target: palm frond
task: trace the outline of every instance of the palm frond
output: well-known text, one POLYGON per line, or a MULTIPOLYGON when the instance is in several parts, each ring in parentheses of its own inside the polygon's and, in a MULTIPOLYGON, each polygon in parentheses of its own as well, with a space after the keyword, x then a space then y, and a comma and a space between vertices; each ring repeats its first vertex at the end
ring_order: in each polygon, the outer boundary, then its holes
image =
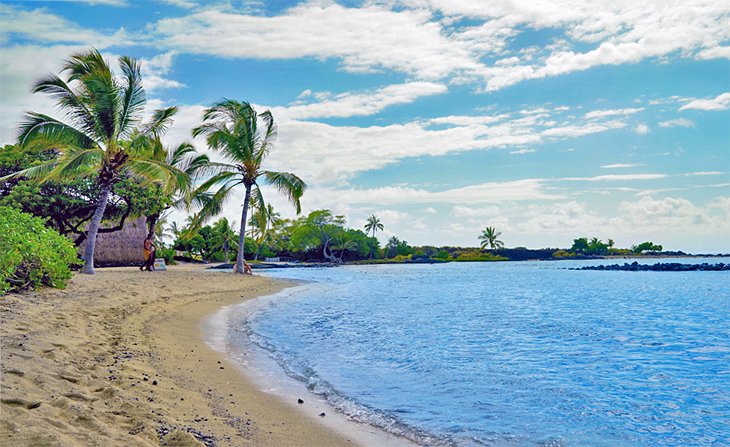
POLYGON ((141 77, 141 64, 135 59, 124 56, 119 58, 120 67, 124 76, 124 81, 121 113, 120 132, 120 136, 126 136, 138 123, 146 102, 145 92, 142 86, 141 77))
POLYGON ((129 173, 142 178, 147 182, 161 182, 164 186, 165 193, 169 193, 176 190, 186 191, 190 188, 191 182, 189 176, 184 172, 162 161, 151 159, 130 158, 122 168, 122 172, 129 173))
POLYGON ((206 222, 220 213, 227 202, 230 198, 230 190, 241 182, 230 182, 225 184, 214 193, 204 192, 197 195, 196 198, 200 207, 198 212, 193 217, 189 229, 190 232, 197 232, 202 226, 206 222))
POLYGON ((83 176, 88 174, 90 170, 101 165, 104 155, 104 151, 98 147, 92 148, 78 148, 70 147, 56 160, 56 165, 41 181, 72 179, 83 176))
POLYGON ((38 113, 30 112, 25 114, 24 121, 19 125, 18 139, 18 143, 21 147, 25 147, 30 143, 35 140, 41 139, 48 144, 48 148, 62 146, 73 146, 87 148, 96 146, 95 142, 83 132, 69 125, 49 116, 38 113))
POLYGON ((282 172, 264 171, 264 175, 268 183, 276 187, 280 192, 284 194, 287 198, 296 208, 297 214, 301 212, 300 199, 307 187, 306 183, 294 174, 290 173, 282 172))
POLYGON ((143 136, 149 136, 158 137, 163 135, 172 123, 174 115, 178 112, 178 107, 170 107, 163 109, 159 109, 154 112, 151 121, 144 126, 141 132, 143 136))

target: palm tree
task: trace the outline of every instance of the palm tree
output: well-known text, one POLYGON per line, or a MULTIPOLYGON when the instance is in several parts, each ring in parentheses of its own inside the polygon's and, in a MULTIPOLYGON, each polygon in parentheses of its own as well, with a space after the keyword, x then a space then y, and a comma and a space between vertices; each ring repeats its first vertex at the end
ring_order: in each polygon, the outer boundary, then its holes
MULTIPOLYGON (((161 163, 165 163, 186 174, 192 183, 207 171, 210 161, 207 155, 198 154, 192 144, 186 141, 172 149, 164 146, 160 138, 157 136, 152 138, 148 138, 139 142, 151 148, 151 158, 161 163)), ((168 192, 168 196, 162 207, 147 215, 148 236, 152 238, 156 231, 156 227, 161 216, 171 209, 183 209, 188 208, 190 201, 189 183, 177 185, 168 192)))
POLYGON ((263 208, 259 209, 254 202, 250 205, 254 207, 254 211, 251 216, 249 224, 252 228, 252 237, 256 240, 258 247, 253 260, 258 260, 260 250, 264 243, 272 239, 273 235, 273 228, 279 225, 282 220, 280 214, 274 210, 272 205, 268 204, 263 208))
POLYGON ((161 135, 168 127, 177 109, 173 107, 155 111, 151 122, 138 129, 146 102, 145 94, 141 81, 140 63, 133 58, 119 57, 122 78, 117 79, 97 49, 71 56, 64 64, 62 72, 68 74, 66 82, 54 73, 37 80, 32 89, 33 93, 46 93, 55 99, 60 110, 65 112, 66 122, 36 112, 28 112, 20 126, 18 144, 22 147, 33 144, 43 148, 55 150, 59 155, 52 161, 15 173, 10 177, 23 176, 43 181, 68 179, 86 175, 94 175, 101 192, 95 206, 95 210, 87 230, 87 238, 82 273, 93 274, 95 242, 113 185, 126 176, 135 176, 147 182, 163 181, 168 189, 187 184, 189 180, 185 174, 163 162, 139 155, 133 150, 145 139, 161 135))
POLYGON ((501 232, 497 232, 494 227, 486 227, 483 231, 479 238, 481 242, 481 249, 485 249, 489 246, 492 250, 503 248, 504 246, 503 242, 497 239, 501 234, 501 232))
POLYGON ((388 253, 391 253, 390 252, 391 247, 394 251, 394 255, 391 257, 395 257, 396 254, 397 256, 397 250, 401 242, 396 236, 392 236, 388 241, 387 248, 388 246, 388 253))
POLYGON ((243 273, 245 233, 249 203, 253 196, 260 209, 265 206, 258 182, 262 180, 274 186, 292 202, 298 214, 301 210, 300 199, 307 186, 300 178, 291 173, 262 170, 262 164, 272 147, 276 136, 276 128, 272 114, 268 111, 258 114, 249 103, 232 100, 223 100, 205 111, 202 125, 192 130, 194 137, 204 135, 210 148, 219 151, 229 163, 212 163, 208 166, 215 171, 211 178, 201 184, 195 202, 202 208, 196 215, 195 222, 198 226, 208 219, 219 213, 234 187, 242 184, 245 188, 245 198, 243 202, 238 254, 234 273, 243 273), (214 193, 207 192, 217 184, 220 188, 214 193))
MULTIPOLYGON (((378 230, 383 231, 384 227, 380 220, 377 216, 373 214, 368 218, 364 228, 368 233, 372 231, 372 237, 375 238, 375 235, 378 230)), ((369 258, 372 259, 373 255, 373 247, 371 247, 369 258)))
POLYGON ((233 229, 227 218, 223 217, 214 224, 214 230, 216 233, 216 248, 221 248, 224 252, 225 263, 229 264, 229 250, 231 245, 235 238, 235 234, 233 229))

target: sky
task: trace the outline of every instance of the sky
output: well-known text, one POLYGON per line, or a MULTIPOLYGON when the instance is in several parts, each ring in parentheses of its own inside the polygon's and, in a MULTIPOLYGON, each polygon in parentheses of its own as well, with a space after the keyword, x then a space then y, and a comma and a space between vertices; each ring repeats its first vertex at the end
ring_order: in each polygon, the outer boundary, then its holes
MULTIPOLYGON (((72 54, 96 47, 114 65, 121 54, 141 59, 149 110, 176 105, 181 109, 165 140, 170 145, 190 139, 201 152, 209 152, 203 139, 192 140, 190 130, 201 123, 203 109, 224 98, 251 102, 259 113, 270 109, 278 126, 278 140, 264 168, 297 173, 310 186, 302 199, 303 213, 325 207, 345 216, 350 227, 361 228, 372 213, 383 221, 382 243, 393 235, 412 244, 476 246, 485 226, 496 227, 507 247, 569 247, 577 236, 612 238, 620 248, 650 240, 672 250, 707 253, 730 252, 730 2, 726 0, 615 0, 609 1, 546 0, 220 1, 159 0, 11 1, 0 2, 0 145, 13 143, 25 110, 59 115, 50 97, 29 92, 32 82, 46 73, 59 73, 62 62, 72 54)), ((265 198, 285 217, 295 217, 294 209, 276 191, 264 189, 265 198)), ((239 223, 244 191, 237 191, 222 215, 239 223)), ((183 222, 179 212, 171 218, 183 222)))

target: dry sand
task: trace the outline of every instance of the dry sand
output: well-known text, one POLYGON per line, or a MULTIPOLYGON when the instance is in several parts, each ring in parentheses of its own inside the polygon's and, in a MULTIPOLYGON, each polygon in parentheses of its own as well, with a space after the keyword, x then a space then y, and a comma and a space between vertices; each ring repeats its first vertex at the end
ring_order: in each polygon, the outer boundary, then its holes
POLYGON ((306 408, 298 409, 259 390, 219 353, 211 350, 201 338, 200 319, 224 306, 278 291, 289 283, 268 278, 236 275, 206 271, 198 266, 172 266, 168 272, 143 273, 136 268, 97 269, 96 275, 75 275, 66 290, 45 289, 36 292, 0 297, 0 383, 0 444, 4 446, 136 446, 155 445, 279 446, 354 445, 357 438, 337 433, 306 414, 306 408))

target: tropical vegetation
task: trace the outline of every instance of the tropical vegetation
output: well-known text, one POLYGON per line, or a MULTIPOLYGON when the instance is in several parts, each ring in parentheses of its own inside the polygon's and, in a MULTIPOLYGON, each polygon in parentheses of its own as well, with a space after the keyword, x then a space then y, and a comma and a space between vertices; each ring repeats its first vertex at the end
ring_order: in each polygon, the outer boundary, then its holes
POLYGON ((19 129, 18 145, 22 148, 29 146, 56 153, 45 162, 10 175, 14 177, 26 177, 43 183, 49 180, 65 180, 83 177, 93 179, 93 186, 100 191, 86 233, 83 273, 93 274, 95 242, 113 187, 125 177, 133 177, 146 183, 159 183, 169 189, 185 187, 189 182, 189 177, 169 164, 149 156, 144 149, 153 138, 158 138, 164 133, 177 109, 173 107, 155 111, 150 122, 142 125, 141 121, 146 101, 141 79, 141 67, 138 61, 124 56, 119 58, 119 65, 122 75, 121 79, 116 77, 98 50, 74 55, 64 63, 62 73, 67 73, 66 80, 52 73, 36 81, 31 90, 35 93, 45 93, 55 99, 58 108, 65 113, 66 121, 61 121, 44 114, 33 112, 27 113, 19 129))
POLYGON ((45 285, 63 288, 71 276, 70 266, 76 265, 79 261, 74 244, 53 229, 46 226, 43 219, 24 213, 13 207, 0 206, 0 245, 3 251, 0 257, 0 295, 7 292, 35 288, 40 285, 45 285))

